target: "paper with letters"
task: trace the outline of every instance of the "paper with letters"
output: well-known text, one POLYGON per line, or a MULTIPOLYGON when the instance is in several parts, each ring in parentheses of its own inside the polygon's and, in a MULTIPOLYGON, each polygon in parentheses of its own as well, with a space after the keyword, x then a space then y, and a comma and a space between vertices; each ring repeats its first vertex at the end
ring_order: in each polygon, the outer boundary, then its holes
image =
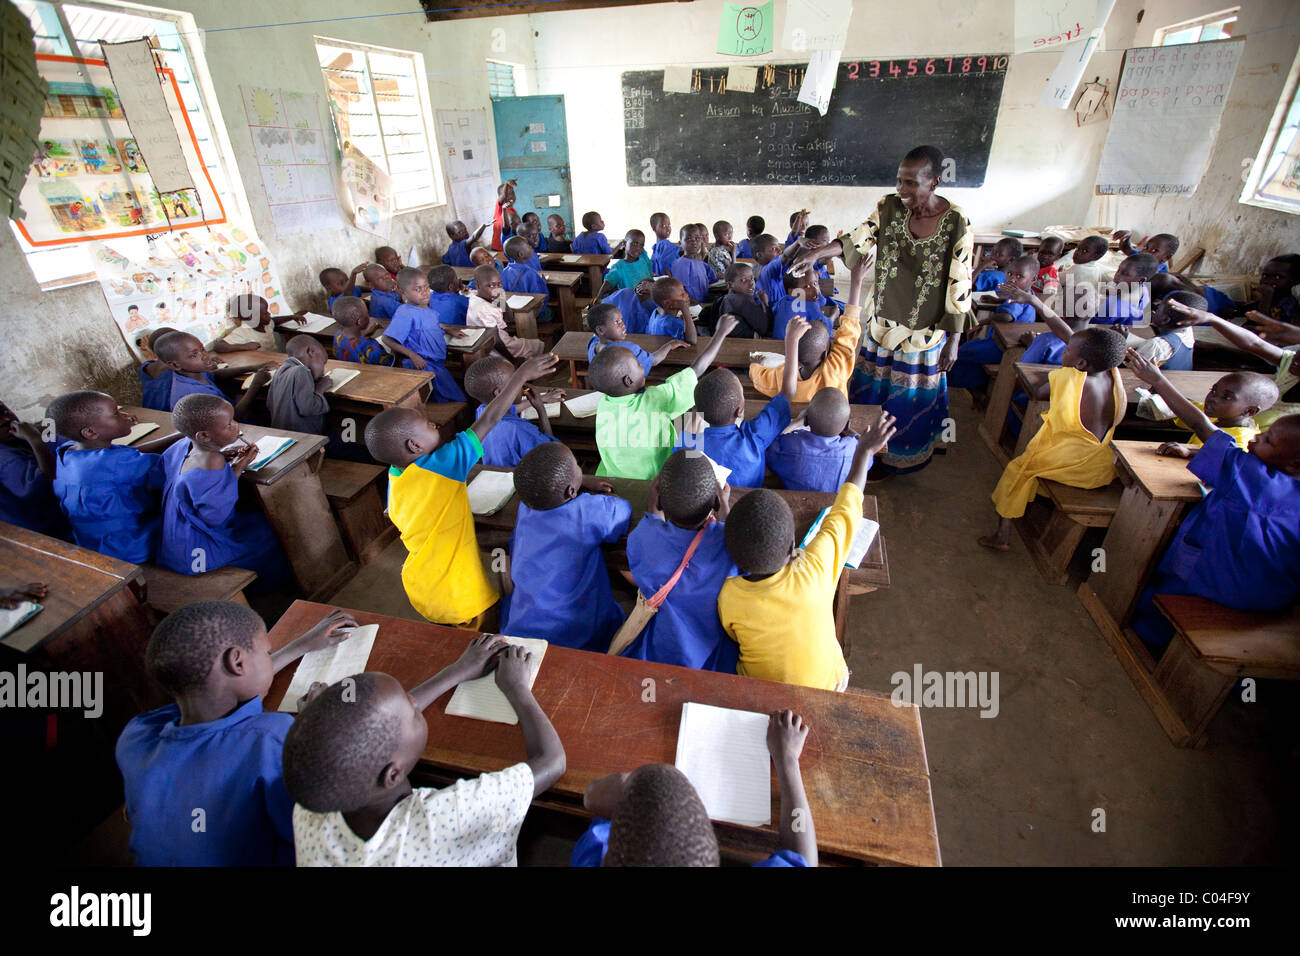
MULTIPOLYGON (((787 0, 783 32, 782 47, 796 54, 819 50, 843 50, 846 44, 848 28, 853 9, 852 0, 787 0)), ((730 77, 727 86, 731 89, 730 77)))
POLYGON ((1099 16, 1100 8, 1114 5, 1112 0, 1021 0, 1014 4, 1014 53, 1041 51, 1058 49, 1085 38, 1092 29, 1105 19, 1099 16))
POLYGON ((731 66, 728 70, 726 80, 726 91, 731 92, 754 92, 757 79, 757 67, 731 66))
POLYGON ((282 712, 297 712, 298 699, 307 693, 313 683, 318 682, 331 685, 345 678, 364 672, 377 634, 378 625, 372 624, 353 628, 347 638, 337 644, 309 652, 302 657, 278 710, 282 712))
POLYGON ((822 116, 826 115, 833 90, 835 85, 840 58, 840 51, 816 51, 811 55, 798 96, 797 101, 816 108, 822 116))
POLYGON ((670 66, 664 69, 663 91, 667 93, 690 93, 692 85, 692 69, 688 67, 670 66))
POLYGON ((137 148, 158 192, 163 193, 195 188, 158 76, 149 42, 143 39, 118 43, 101 43, 101 48, 137 148))
MULTIPOLYGON (((479 678, 458 684, 444 712, 451 715, 508 724, 517 724, 519 719, 512 706, 496 684, 495 672, 479 678)), ((505 642, 523 647, 530 652, 528 687, 532 687, 539 672, 548 644, 545 640, 499 635, 505 642)))
POLYGON ((467 491, 471 512, 477 515, 490 515, 500 510, 507 503, 514 492, 513 472, 483 470, 470 481, 467 491))
MULTIPOLYGON (((1074 94, 1093 54, 1100 44, 1103 27, 1113 8, 1115 0, 1099 0, 1090 31, 1083 37, 1075 40, 1064 47, 1060 59, 1039 99, 1039 105, 1068 109, 1074 94)), ((1017 3, 1017 12, 1027 4, 1017 3)), ((1086 20, 1083 29, 1089 29, 1086 20)))
POLYGON ((711 819, 748 826, 761 826, 771 822, 771 794, 770 761, 766 740, 769 717, 765 714, 717 707, 688 701, 682 708, 675 764, 688 778, 698 793, 711 819))

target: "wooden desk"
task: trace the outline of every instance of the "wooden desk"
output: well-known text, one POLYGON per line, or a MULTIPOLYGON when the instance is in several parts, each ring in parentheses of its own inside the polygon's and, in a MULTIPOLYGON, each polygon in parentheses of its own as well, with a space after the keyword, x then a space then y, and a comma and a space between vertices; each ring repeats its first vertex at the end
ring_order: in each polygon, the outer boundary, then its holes
MULTIPOLYGON (((291 432, 240 423, 241 432, 247 441, 254 442, 267 435, 292 435, 295 443, 265 466, 255 471, 246 471, 242 477, 254 486, 269 522, 284 549, 298 586, 304 594, 316 598, 329 597, 356 571, 356 565, 349 559, 318 474, 324 455, 326 437, 291 432)), ((144 438, 151 442, 174 442, 182 437, 172 423, 170 413, 136 407, 123 408, 142 422, 155 422, 161 427, 144 438)))
MULTIPOLYGON (((419 408, 428 400, 432 392, 433 372, 338 361, 330 358, 325 365, 326 372, 336 369, 357 370, 360 374, 336 390, 326 394, 333 409, 371 417, 390 407, 402 406, 419 408)), ((254 350, 229 353, 220 356, 229 367, 236 369, 253 368, 268 361, 283 362, 289 357, 283 353, 254 350)))
POLYGON ((564 271, 569 270, 576 270, 585 274, 590 288, 590 294, 593 298, 602 286, 605 272, 612 258, 610 254, 582 254, 539 252, 539 259, 544 269, 564 271), (574 261, 564 261, 567 256, 574 261))
MULTIPOLYGON (((582 326, 580 317, 577 310, 574 289, 584 275, 580 272, 570 272, 543 270, 541 276, 557 299, 563 327, 566 331, 581 330, 582 326)), ((454 267, 461 282, 467 282, 473 278, 474 267, 454 267)), ((507 295, 526 293, 515 293, 507 291, 507 295)))
MULTIPOLYGON (((780 340, 728 338, 721 347, 713 364, 743 371, 742 382, 748 382, 749 356, 750 352, 773 352, 784 354, 784 342, 780 340)), ((578 366, 587 364, 587 349, 592 332, 566 332, 551 351, 562 361, 568 361, 570 366, 570 382, 575 389, 579 386, 578 366)), ((695 345, 670 351, 658 367, 675 371, 692 365, 711 342, 711 336, 699 336, 695 345)), ((673 339, 668 336, 630 334, 626 339, 651 353, 673 339)))
MULTIPOLYGON (((582 797, 590 781, 649 763, 674 763, 682 703, 690 701, 763 713, 789 708, 806 718, 811 728, 802 753, 801 768, 823 861, 903 865, 941 865, 919 707, 895 707, 887 695, 860 691, 838 693, 615 657, 551 645, 548 649, 532 691, 565 745, 566 774, 536 803, 583 817, 582 797), (655 683, 655 702, 642 703, 647 678, 655 683)), ((498 771, 526 758, 519 727, 446 715, 447 695, 424 711, 429 735, 419 769, 443 780, 498 771)), ((358 623, 380 625, 366 670, 387 672, 409 690, 459 657, 474 633, 353 610, 358 623)), ((719 842, 729 850, 757 858, 774 852, 780 839, 774 826, 752 828, 716 823, 719 842)), ((277 649, 319 621, 330 607, 297 601, 270 631, 271 648, 277 649)), ((268 711, 279 705, 297 664, 280 672, 265 699, 268 711)), ((779 818, 779 794, 773 777, 773 820, 779 818)))
POLYGON ((1038 334, 1049 331, 1045 323, 1014 323, 994 323, 991 327, 994 340, 1002 351, 999 367, 990 392, 988 405, 980 426, 980 433, 1001 464, 1005 465, 1010 457, 1001 445, 1013 396, 1018 382, 1014 367, 1027 348, 1018 342, 1025 333, 1038 334))

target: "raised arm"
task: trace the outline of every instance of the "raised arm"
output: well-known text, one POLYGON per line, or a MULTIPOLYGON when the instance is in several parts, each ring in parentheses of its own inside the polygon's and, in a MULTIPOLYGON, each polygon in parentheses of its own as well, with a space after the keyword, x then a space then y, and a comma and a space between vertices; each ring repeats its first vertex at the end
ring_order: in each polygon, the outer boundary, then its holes
POLYGON ((1125 364, 1145 383, 1149 385, 1166 403, 1179 419, 1188 425, 1203 443, 1218 430, 1210 418, 1177 390, 1157 366, 1130 347, 1127 351, 1125 364))
POLYGON ((887 447, 888 440, 896 433, 895 416, 882 409, 880 416, 874 424, 859 436, 857 448, 846 481, 855 484, 861 489, 866 489, 867 477, 874 455, 887 447))
POLYGON ((810 328, 809 322, 795 315, 787 324, 785 339, 785 362, 783 372, 781 393, 787 401, 793 403, 799 380, 798 345, 803 336, 810 328))
POLYGON ((1063 341, 1068 342, 1074 333, 1068 324, 1052 309, 1040 300, 1031 290, 1023 289, 1008 283, 1004 283, 999 286, 998 294, 1009 300, 1029 303, 1034 309, 1036 313, 1048 326, 1050 331, 1063 341))
POLYGON ((518 399, 525 384, 554 370, 558 360, 554 353, 544 353, 527 360, 516 370, 507 384, 485 407, 483 412, 471 427, 481 441, 518 399))
POLYGON ((684 328, 683 339, 690 345, 696 344, 698 336, 694 318, 688 305, 682 309, 680 313, 684 328))
POLYGON ((692 366, 697 376, 702 376, 714 361, 727 335, 737 327, 738 323, 736 316, 729 313, 723 315, 719 318, 715 332, 711 339, 709 346, 703 350, 692 366))
POLYGON ((1258 357, 1272 365, 1277 365, 1281 359, 1283 350, 1247 329, 1207 311, 1194 308, 1174 299, 1167 299, 1167 303, 1172 310, 1195 320, 1195 324, 1204 324, 1213 328, 1233 345, 1258 357))

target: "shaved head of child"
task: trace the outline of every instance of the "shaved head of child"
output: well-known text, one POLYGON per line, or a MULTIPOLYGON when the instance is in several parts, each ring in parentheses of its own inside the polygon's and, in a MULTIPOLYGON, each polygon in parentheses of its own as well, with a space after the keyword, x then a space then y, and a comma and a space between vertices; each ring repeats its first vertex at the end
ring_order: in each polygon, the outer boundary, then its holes
POLYGON ((397 467, 403 467, 436 449, 442 443, 437 429, 430 425, 423 408, 395 407, 383 411, 367 424, 364 434, 365 444, 370 454, 378 461, 397 467))
POLYGON ((1270 467, 1292 476, 1300 476, 1300 414, 1290 414, 1277 419, 1264 431, 1251 440, 1248 445, 1248 451, 1270 467))
POLYGON ((217 360, 208 354, 203 344, 197 337, 185 332, 173 332, 158 338, 155 350, 160 360, 176 371, 197 372, 210 372, 217 368, 217 360))
POLYGON ((430 289, 437 293, 451 293, 458 292, 460 288, 459 278, 455 268, 449 265, 436 265, 429 270, 426 277, 430 289))
POLYGON ((129 420, 125 425, 117 420, 120 416, 116 400, 105 393, 87 390, 82 390, 60 396, 53 400, 46 410, 46 417, 53 421, 57 434, 77 441, 119 437, 130 432, 129 420))
POLYGON ((765 219, 760 216, 754 215, 747 218, 746 223, 747 234, 751 239, 761 234, 765 228, 765 219))
POLYGON ((679 449, 668 458, 658 475, 657 494, 659 505, 668 521, 677 526, 688 529, 699 529, 720 504, 719 497, 720 490, 712 464, 704 454, 686 449, 679 449))
POLYGON ((530 261, 534 252, 533 248, 526 238, 516 235, 505 243, 505 253, 513 262, 522 263, 530 261))
POLYGON ((1072 259, 1075 264, 1084 264, 1098 260, 1105 256, 1109 248, 1109 243, 1107 239, 1098 235, 1090 235, 1081 240, 1074 251, 1072 259))
POLYGON ((172 421, 177 430, 193 441, 201 433, 206 435, 224 426, 233 415, 233 408, 229 402, 215 395, 204 393, 192 393, 184 396, 178 400, 172 410, 172 421))
POLYGON ((270 316, 268 303, 264 297, 248 294, 242 294, 231 298, 229 305, 231 317, 241 320, 251 321, 259 325, 264 325, 270 316))
POLYGON ((469 234, 467 227, 461 220, 454 220, 446 225, 445 229, 449 238, 453 242, 462 241, 468 238, 469 234))
POLYGON ((643 368, 637 357, 630 349, 622 347, 604 348, 598 352, 589 364, 588 379, 593 388, 613 397, 617 397, 634 393, 643 386, 645 377, 643 368))
POLYGON ((403 268, 397 273, 396 280, 403 298, 407 303, 420 307, 428 307, 431 289, 427 277, 420 270, 412 268, 403 268))
POLYGON ((1280 398, 1279 388, 1274 377, 1250 371, 1235 371, 1226 374, 1214 383, 1204 401, 1203 406, 1206 415, 1221 425, 1245 424, 1247 420, 1275 405, 1280 398))
POLYGON ((1045 236, 1040 242, 1035 258, 1039 268, 1046 268, 1051 265, 1064 254, 1064 241, 1058 236, 1045 236))
POLYGON ((682 307, 684 299, 686 306, 690 304, 683 282, 668 276, 655 280, 652 291, 652 297, 655 304, 666 311, 668 311, 682 307))
POLYGON ((810 377, 815 370, 821 366, 830 350, 831 342, 830 332, 822 321, 813 321, 798 343, 799 376, 802 380, 810 377))
POLYGON ((376 262, 387 270, 393 277, 402 269, 403 265, 401 258, 397 251, 392 246, 382 246, 375 249, 374 256, 376 262))
MULTIPOLYGON (((1174 310, 1169 303, 1174 301, 1198 310, 1206 310, 1208 306, 1206 299, 1200 295, 1191 291, 1180 290, 1169 293, 1160 299, 1152 314, 1150 322, 1153 331, 1160 333, 1182 325, 1193 324, 1195 320, 1174 310)), ((1153 299, 1155 292, 1155 285, 1153 280, 1153 299)))
POLYGON ((751 241, 751 249, 754 258, 760 266, 766 265, 779 255, 782 250, 782 244, 774 235, 763 233, 751 241))
POLYGON ((368 287, 372 290, 377 289, 388 292, 395 292, 399 290, 397 282, 384 266, 373 263, 366 266, 362 273, 368 287))
POLYGON ((145 654, 145 668, 150 677, 171 695, 178 696, 222 678, 249 683, 250 698, 265 694, 274 675, 264 623, 258 613, 244 605, 226 601, 205 601, 187 605, 169 614, 152 633, 145 654))
POLYGON ((476 267, 487 265, 495 268, 495 259, 489 250, 480 246, 473 249, 470 253, 470 262, 476 267))
POLYGON ((1115 368, 1122 362, 1126 354, 1127 340, 1124 334, 1103 326, 1090 326, 1073 333, 1062 356, 1062 365, 1090 373, 1104 371, 1115 368))
POLYGON ((720 859, 716 835, 706 810, 697 792, 685 775, 675 767, 667 764, 650 764, 638 768, 622 778, 622 793, 611 822, 608 847, 603 866, 717 867, 720 859))
POLYGON ((370 319, 366 303, 361 298, 350 296, 343 296, 336 300, 331 309, 331 315, 340 326, 347 330, 364 329, 370 319))
POLYGON ((814 434, 824 437, 834 437, 842 434, 848 425, 850 414, 850 407, 847 397, 837 388, 828 387, 820 390, 814 395, 805 412, 805 419, 810 429, 814 434))
POLYGON ((725 368, 716 368, 698 380, 694 394, 695 407, 703 416, 709 426, 733 425, 744 412, 744 399, 743 386, 734 372, 725 368))
POLYGON ((650 217, 650 222, 653 233, 660 239, 665 239, 671 234, 671 220, 667 213, 657 212, 650 217))
POLYGON ((514 484, 521 503, 534 510, 542 511, 554 509, 576 497, 582 486, 582 473, 571 450, 560 442, 545 442, 529 450, 514 468, 514 484))
POLYGON ((771 576, 787 564, 795 550, 795 523, 790 507, 782 497, 769 489, 756 489, 743 497, 731 507, 724 529, 726 548, 733 561, 745 575, 771 576))
POLYGON ((515 371, 514 366, 502 356, 495 354, 489 354, 470 365, 465 374, 464 385, 466 392, 479 403, 484 405, 491 401, 508 382, 515 371))
POLYGON ((286 344, 286 355, 296 359, 310 370, 314 379, 319 379, 324 373, 324 369, 328 356, 323 345, 313 336, 308 334, 300 334, 291 338, 286 344))
POLYGON ((1150 236, 1143 245, 1143 251, 1151 254, 1161 263, 1167 263, 1177 251, 1180 245, 1179 239, 1171 234, 1161 233, 1150 236))
POLYGON ((330 267, 321 271, 319 275, 319 282, 329 296, 342 295, 350 291, 348 287, 348 274, 338 267, 330 267))
POLYGON ((621 311, 618 307, 608 302, 601 302, 589 307, 586 319, 588 329, 600 337, 602 341, 620 341, 626 339, 626 326, 621 311))

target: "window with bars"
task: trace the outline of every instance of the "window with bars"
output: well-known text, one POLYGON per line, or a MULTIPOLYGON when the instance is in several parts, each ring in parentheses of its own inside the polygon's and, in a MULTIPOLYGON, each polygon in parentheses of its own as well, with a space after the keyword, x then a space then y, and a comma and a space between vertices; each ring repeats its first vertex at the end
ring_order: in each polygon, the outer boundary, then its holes
POLYGON ((1230 9, 1216 12, 1196 19, 1182 22, 1158 29, 1154 35, 1154 46, 1174 45, 1227 39, 1233 36, 1240 7, 1235 7, 1230 9))
POLYGON ((339 137, 355 146, 391 177, 395 210, 402 211, 442 203, 441 174, 430 131, 432 126, 424 80, 423 59, 418 53, 361 46, 318 36, 315 44, 339 137))
POLYGON ((1293 214, 1300 215, 1300 53, 1298 51, 1269 126, 1256 157, 1245 174, 1245 185, 1239 201, 1247 204, 1293 214))
POLYGON ((488 77, 489 93, 491 98, 512 97, 517 96, 515 80, 515 69, 513 64, 498 61, 486 60, 488 77))

